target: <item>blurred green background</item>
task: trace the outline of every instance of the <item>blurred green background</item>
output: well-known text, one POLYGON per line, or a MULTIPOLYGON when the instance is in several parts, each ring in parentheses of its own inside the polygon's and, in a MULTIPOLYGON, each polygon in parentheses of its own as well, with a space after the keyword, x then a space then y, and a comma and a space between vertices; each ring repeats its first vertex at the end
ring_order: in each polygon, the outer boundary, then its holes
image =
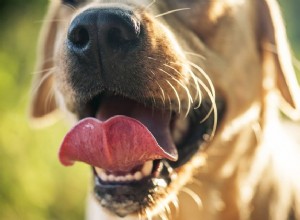
MULTIPOLYGON (((86 195, 90 180, 89 168, 81 164, 77 164, 69 169, 60 165, 57 158, 57 153, 59 145, 68 127, 61 122, 41 130, 34 130, 29 127, 27 116, 31 79, 33 74, 36 46, 38 34, 47 6, 47 0, 1 0, 0 7, 0 122, 0 220, 26 220, 59 219, 70 220, 83 219, 86 195)), ((299 22, 300 0, 280 0, 283 10, 287 22, 288 34, 296 57, 300 58, 300 27, 299 22)))

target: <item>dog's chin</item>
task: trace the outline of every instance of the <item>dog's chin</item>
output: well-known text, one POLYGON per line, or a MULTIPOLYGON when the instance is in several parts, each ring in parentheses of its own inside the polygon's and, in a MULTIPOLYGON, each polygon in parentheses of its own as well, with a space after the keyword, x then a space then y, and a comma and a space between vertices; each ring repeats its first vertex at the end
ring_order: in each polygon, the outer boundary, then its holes
MULTIPOLYGON (((211 133, 215 118, 211 115, 205 121, 201 122, 207 115, 211 108, 211 103, 203 101, 199 108, 192 108, 188 115, 174 111, 166 110, 164 105, 160 107, 158 105, 154 107, 138 101, 118 95, 103 93, 86 102, 82 103, 77 118, 82 119, 89 117, 99 118, 99 111, 103 112, 101 118, 109 119, 111 117, 118 115, 126 115, 135 118, 134 112, 145 112, 145 109, 149 108, 149 112, 163 111, 170 116, 169 125, 170 133, 178 153, 178 158, 175 162, 164 158, 147 161, 143 164, 138 165, 126 172, 122 171, 119 172, 106 170, 98 167, 92 166, 94 177, 94 193, 101 206, 106 208, 118 216, 123 217, 131 214, 146 215, 145 210, 153 210, 169 199, 171 194, 174 194, 174 187, 171 186, 181 178, 181 172, 191 158, 200 152, 204 143, 211 133), (130 108, 136 108, 132 112, 130 108)), ((223 102, 217 102, 219 113, 223 113, 224 107, 223 102)))
POLYGON ((155 200, 160 199, 166 196, 167 188, 172 180, 172 179, 176 178, 175 173, 166 161, 151 161, 155 166, 149 175, 140 177, 136 177, 136 175, 132 174, 127 174, 127 177, 131 176, 129 180, 118 180, 121 179, 117 176, 115 179, 103 180, 103 176, 95 171, 94 173, 95 179, 95 184, 94 191, 97 199, 103 207, 107 208, 112 212, 122 217, 135 213, 144 214, 143 211, 147 208, 155 206, 155 200))

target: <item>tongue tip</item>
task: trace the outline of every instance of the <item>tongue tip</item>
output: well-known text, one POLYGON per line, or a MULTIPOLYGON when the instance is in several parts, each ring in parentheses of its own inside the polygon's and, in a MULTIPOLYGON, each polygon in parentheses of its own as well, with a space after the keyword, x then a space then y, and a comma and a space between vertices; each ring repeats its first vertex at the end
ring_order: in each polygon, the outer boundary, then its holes
POLYGON ((60 146, 58 154, 58 158, 60 163, 65 166, 70 166, 74 165, 74 164, 76 161, 69 157, 67 153, 68 149, 69 146, 66 143, 66 137, 60 146))
POLYGON ((65 166, 70 166, 74 165, 75 161, 71 160, 70 159, 65 157, 64 155, 63 157, 63 152, 62 154, 60 150, 58 157, 59 157, 59 159, 60 163, 65 166))

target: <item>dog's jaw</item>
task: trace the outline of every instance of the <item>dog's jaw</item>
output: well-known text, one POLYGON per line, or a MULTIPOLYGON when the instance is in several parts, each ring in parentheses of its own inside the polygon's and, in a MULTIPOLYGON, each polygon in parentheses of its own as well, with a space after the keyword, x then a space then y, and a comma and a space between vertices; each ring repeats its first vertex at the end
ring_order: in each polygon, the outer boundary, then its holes
MULTIPOLYGON (((104 206, 99 205, 99 201, 93 192, 91 193, 88 198, 86 218, 88 220, 96 220, 100 219, 107 220, 144 220, 151 219, 156 220, 161 219, 161 216, 169 215, 173 217, 177 216, 178 209, 177 205, 178 199, 178 193, 182 188, 185 185, 190 181, 191 176, 195 173, 195 169, 199 169, 199 168, 204 166, 206 162, 206 158, 205 153, 196 155, 183 166, 175 172, 173 174, 173 180, 168 187, 167 192, 163 197, 153 200, 154 204, 152 206, 146 205, 142 211, 138 213, 136 212, 129 214, 123 217, 118 216, 113 212, 110 211, 104 206), (172 209, 171 213, 168 212, 172 209)), ((188 204, 186 212, 190 212, 188 204)), ((180 208, 183 208, 181 203, 180 208)))

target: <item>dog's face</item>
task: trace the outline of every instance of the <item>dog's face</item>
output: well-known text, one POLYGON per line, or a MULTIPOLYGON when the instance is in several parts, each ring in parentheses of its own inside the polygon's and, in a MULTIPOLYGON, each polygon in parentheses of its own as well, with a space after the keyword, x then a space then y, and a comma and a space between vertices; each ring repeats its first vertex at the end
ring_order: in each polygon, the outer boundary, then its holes
MULTIPOLYGON (((51 22, 44 31, 43 53, 38 68, 42 69, 39 86, 33 102, 33 117, 41 117, 53 111, 58 105, 79 120, 92 117, 97 119, 84 120, 71 131, 65 139, 60 152, 60 158, 63 164, 70 164, 74 161, 83 161, 92 166, 95 178, 95 194, 100 204, 120 216, 136 213, 145 214, 147 210, 155 209, 157 204, 169 202, 177 192, 203 163, 205 150, 212 145, 213 133, 217 138, 224 128, 223 124, 228 123, 255 103, 260 103, 264 92, 263 84, 262 45, 263 39, 269 39, 262 29, 266 25, 258 20, 262 18, 262 11, 266 4, 250 0, 226 0, 222 1, 200 0, 117 1, 87 0, 53 0, 49 14, 51 22), (99 127, 101 137, 109 131, 104 141, 91 131, 83 132, 90 126, 99 127), (126 134, 124 141, 121 134, 126 134), (128 142, 131 148, 125 147, 128 142)), ((273 38, 269 43, 275 43, 273 38)))

